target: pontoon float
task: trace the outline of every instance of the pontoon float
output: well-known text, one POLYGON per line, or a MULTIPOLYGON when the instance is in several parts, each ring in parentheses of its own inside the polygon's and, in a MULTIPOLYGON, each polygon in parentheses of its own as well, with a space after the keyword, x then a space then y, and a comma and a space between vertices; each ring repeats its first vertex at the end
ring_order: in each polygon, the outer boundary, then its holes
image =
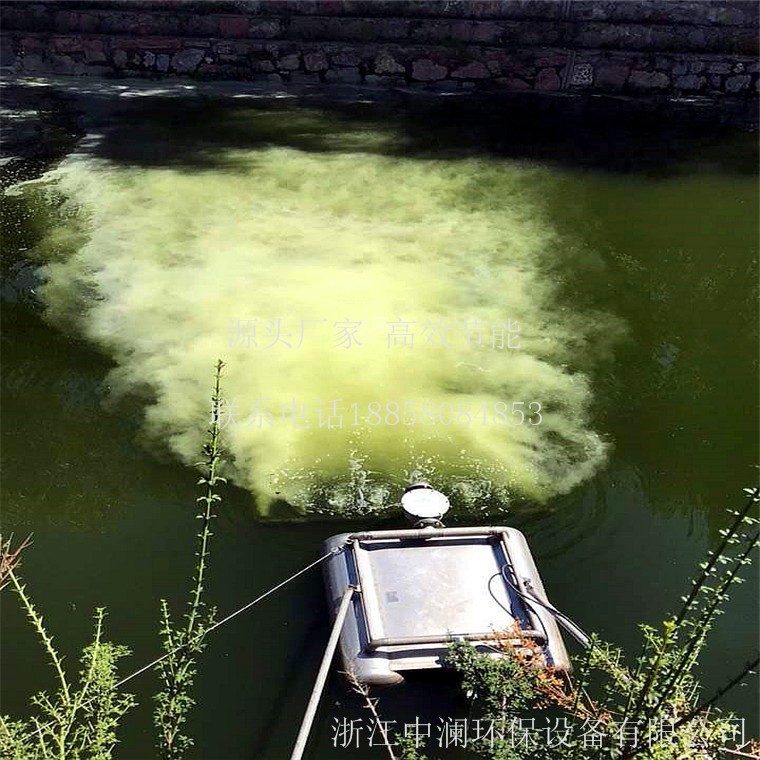
POLYGON ((334 620, 343 669, 368 686, 401 683, 405 671, 442 668, 448 644, 463 639, 495 657, 503 656, 504 640, 523 647, 528 639, 543 653, 538 662, 564 672, 572 668, 557 622, 568 628, 566 618, 550 604, 524 534, 511 527, 444 527, 440 520, 449 508, 449 499, 426 483, 415 483, 406 489, 400 502, 406 516, 414 525, 412 529, 386 530, 337 534, 324 541, 325 552, 334 551, 323 566, 330 610, 334 620))

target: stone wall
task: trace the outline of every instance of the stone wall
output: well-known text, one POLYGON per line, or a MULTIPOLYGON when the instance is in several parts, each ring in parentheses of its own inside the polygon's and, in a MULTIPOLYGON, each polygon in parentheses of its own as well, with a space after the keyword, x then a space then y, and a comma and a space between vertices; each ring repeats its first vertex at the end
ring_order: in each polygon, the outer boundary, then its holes
POLYGON ((758 92, 758 5, 752 0, 470 0, 466 2, 379 0, 267 0, 236 2, 187 2, 183 0, 158 0, 154 2, 33 2, 7 0, 1 4, 3 64, 20 73, 53 73, 75 75, 161 77, 172 75, 210 79, 262 80, 279 83, 356 83, 452 90, 567 91, 653 97, 702 97, 752 103, 758 92))

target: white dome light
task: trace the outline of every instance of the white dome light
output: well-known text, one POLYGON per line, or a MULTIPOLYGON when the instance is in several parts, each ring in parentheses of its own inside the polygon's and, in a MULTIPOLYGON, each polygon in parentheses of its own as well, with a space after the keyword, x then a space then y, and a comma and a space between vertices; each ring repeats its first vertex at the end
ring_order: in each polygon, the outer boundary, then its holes
POLYGON ((428 483, 416 483, 406 488, 401 498, 401 505, 407 518, 414 522, 422 520, 438 520, 450 509, 450 503, 448 497, 442 493, 434 489, 428 483))

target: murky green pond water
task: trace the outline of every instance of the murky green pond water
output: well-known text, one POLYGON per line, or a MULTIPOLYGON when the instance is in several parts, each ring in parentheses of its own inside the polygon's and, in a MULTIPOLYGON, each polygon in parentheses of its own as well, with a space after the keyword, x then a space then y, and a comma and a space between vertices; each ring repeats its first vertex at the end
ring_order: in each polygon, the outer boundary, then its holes
MULTIPOLYGON (((411 476, 426 476, 453 497, 453 523, 501 521, 526 531, 553 601, 589 629, 633 649, 639 621, 655 622, 672 609, 725 514, 757 478, 757 178, 753 136, 656 129, 652 124, 561 124, 531 114, 439 111, 382 112, 366 107, 303 108, 148 100, 36 181, 3 198, 8 257, 29 257, 41 268, 34 294, 10 288, 3 329, 3 515, 6 530, 36 533, 23 565, 32 592, 62 648, 72 656, 87 636, 93 607, 108 606, 110 636, 133 647, 132 667, 155 656, 158 598, 181 601, 192 563, 194 477, 216 357, 226 360, 224 427, 231 481, 216 529, 209 594, 223 612, 242 604, 317 556, 322 538, 350 528, 395 524, 398 490, 411 476)), ((204 658, 193 725, 198 757, 279 759, 288 755, 328 629, 319 576, 313 575, 216 633, 204 658)), ((712 689, 740 668, 757 639, 757 576, 736 593, 703 661, 704 683, 712 689)), ((20 613, 6 601, 3 617, 3 712, 22 714, 29 695, 49 683, 37 646, 20 613)), ((419 679, 381 698, 388 719, 434 721, 456 709, 450 694, 419 679)), ((324 703, 311 758, 382 757, 381 750, 333 748, 333 722, 362 714, 356 699, 336 678, 324 703)), ((134 685, 142 706, 127 720, 122 758, 151 758, 150 675, 134 685)), ((724 701, 756 730, 757 694, 749 686, 724 701)))

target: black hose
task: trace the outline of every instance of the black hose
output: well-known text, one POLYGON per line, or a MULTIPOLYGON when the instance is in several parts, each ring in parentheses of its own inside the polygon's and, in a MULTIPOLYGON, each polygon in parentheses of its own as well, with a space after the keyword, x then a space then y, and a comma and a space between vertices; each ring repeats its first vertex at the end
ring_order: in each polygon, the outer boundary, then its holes
POLYGON ((550 612, 561 626, 574 638, 585 647, 590 647, 590 637, 576 624, 566 615, 550 604, 541 600, 533 594, 527 594, 520 590, 507 576, 505 572, 508 568, 508 564, 506 562, 501 568, 501 574, 504 580, 511 589, 525 602, 535 602, 550 612))

